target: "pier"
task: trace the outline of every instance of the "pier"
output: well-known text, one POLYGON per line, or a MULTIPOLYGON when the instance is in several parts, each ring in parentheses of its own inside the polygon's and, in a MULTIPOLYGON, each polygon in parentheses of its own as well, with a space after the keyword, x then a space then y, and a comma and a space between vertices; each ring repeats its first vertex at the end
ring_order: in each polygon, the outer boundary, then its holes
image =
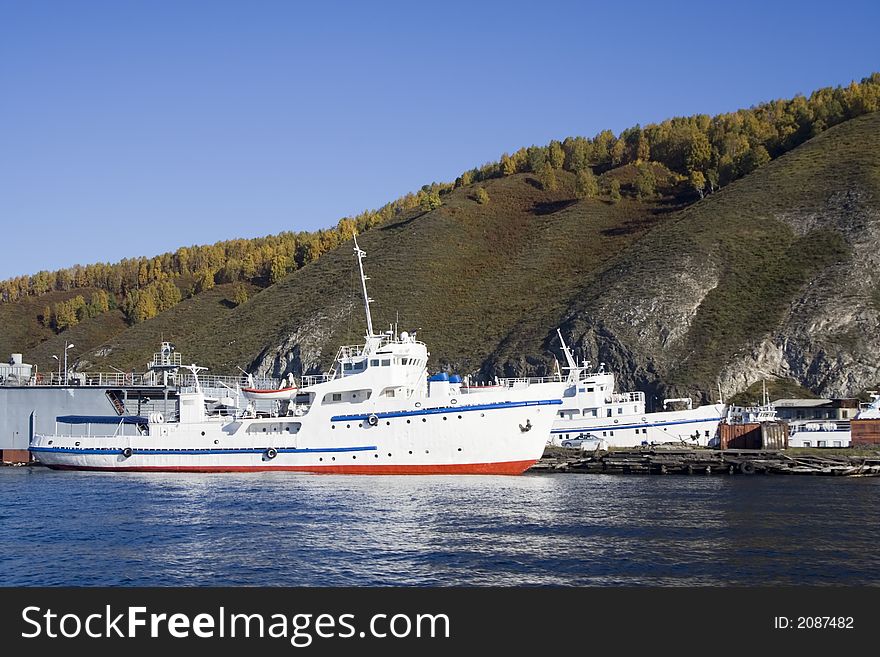
POLYGON ((541 460, 531 468, 530 472, 543 473, 634 474, 657 475, 753 475, 757 474, 792 475, 816 475, 857 477, 880 476, 880 452, 853 455, 801 453, 789 450, 723 450, 656 447, 626 450, 585 452, 577 450, 548 447, 541 460))

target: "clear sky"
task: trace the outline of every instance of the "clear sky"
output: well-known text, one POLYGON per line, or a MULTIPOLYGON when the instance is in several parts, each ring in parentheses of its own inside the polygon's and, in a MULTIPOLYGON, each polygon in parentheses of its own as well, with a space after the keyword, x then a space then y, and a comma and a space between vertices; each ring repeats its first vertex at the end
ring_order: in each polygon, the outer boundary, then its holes
POLYGON ((722 112, 861 78, 880 69, 880 2, 708 2, 559 2, 555 1, 331 2, 184 0, 0 0, 0 224, 3 228, 0 278, 82 263, 161 253, 184 245, 334 225, 343 216, 374 208, 432 181, 450 181, 465 170, 523 146, 657 121, 675 115, 722 112))

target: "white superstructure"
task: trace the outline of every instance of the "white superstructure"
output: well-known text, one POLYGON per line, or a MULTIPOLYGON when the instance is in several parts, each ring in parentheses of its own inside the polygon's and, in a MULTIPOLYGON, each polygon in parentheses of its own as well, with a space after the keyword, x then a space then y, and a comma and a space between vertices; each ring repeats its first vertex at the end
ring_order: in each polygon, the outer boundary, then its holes
POLYGON ((519 474, 540 458, 568 383, 560 377, 540 382, 512 381, 486 390, 464 392, 446 376, 427 377, 428 351, 425 344, 406 332, 374 333, 362 262, 365 254, 354 241, 363 288, 367 327, 364 344, 340 347, 331 371, 319 376, 303 376, 299 385, 274 396, 276 411, 262 414, 251 405, 244 412, 208 405, 198 379, 199 368, 190 366, 195 386, 179 395, 177 418, 166 418, 155 412, 148 417, 58 417, 67 430, 33 437, 30 449, 39 461, 53 468, 150 471, 229 471, 286 470, 331 473, 480 473, 519 474), (98 422, 118 425, 113 436, 91 436, 89 426, 98 422))
POLYGON ((558 331, 566 362, 570 385, 562 399, 562 405, 555 410, 557 417, 551 429, 550 444, 580 447, 584 449, 615 447, 628 447, 669 443, 682 443, 705 446, 715 438, 719 423, 724 416, 725 405, 721 403, 693 408, 690 399, 664 399, 664 408, 673 403, 684 403, 685 409, 646 412, 644 392, 615 392, 615 378, 613 373, 605 371, 604 363, 593 372, 588 361, 579 366, 558 331))

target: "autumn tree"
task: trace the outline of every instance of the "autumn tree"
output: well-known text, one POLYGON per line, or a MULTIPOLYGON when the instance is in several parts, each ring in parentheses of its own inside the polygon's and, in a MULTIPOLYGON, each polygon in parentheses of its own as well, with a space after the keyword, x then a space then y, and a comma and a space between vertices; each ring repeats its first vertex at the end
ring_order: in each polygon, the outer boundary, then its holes
POLYGON ((474 193, 474 200, 478 203, 482 205, 487 204, 490 199, 489 195, 485 188, 479 186, 474 193))
POLYGON ((621 189, 620 181, 616 178, 612 178, 609 184, 609 196, 612 203, 618 203, 622 198, 620 189, 621 189))
POLYGON ((561 169, 565 161, 565 154, 562 145, 559 141, 554 140, 550 142, 548 149, 548 161, 551 167, 555 169, 561 169))
POLYGON ((655 194, 656 183, 656 179, 654 174, 650 167, 646 165, 639 165, 637 173, 634 182, 634 188, 638 199, 643 200, 653 198, 655 194))
POLYGON ((584 199, 595 197, 598 193, 598 183, 596 178, 591 169, 588 167, 581 170, 577 173, 575 190, 577 198, 584 199))
POLYGON ((688 181, 689 187, 699 194, 701 200, 704 196, 704 191, 706 184, 706 180, 704 174, 699 171, 695 170, 690 173, 688 181))
POLYGON ((543 190, 548 191, 554 191, 557 187, 557 179, 555 171, 546 160, 539 167, 538 171, 536 171, 537 176, 543 190))
POLYGON ((248 291, 244 284, 239 282, 234 285, 232 289, 232 297, 230 300, 236 307, 248 301, 249 298, 248 291))

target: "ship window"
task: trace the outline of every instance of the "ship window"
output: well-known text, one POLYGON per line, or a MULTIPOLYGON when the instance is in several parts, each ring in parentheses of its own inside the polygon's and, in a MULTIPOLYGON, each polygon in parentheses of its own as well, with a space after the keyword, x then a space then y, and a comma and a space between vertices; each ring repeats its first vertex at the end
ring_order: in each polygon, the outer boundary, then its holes
POLYGON ((391 360, 389 359, 382 359, 381 364, 383 366, 390 366, 391 362, 391 360))
POLYGON ((610 433, 610 437, 611 436, 615 435, 613 433, 613 431, 608 432, 610 433))
POLYGON ((633 406, 633 412, 634 414, 638 412, 637 407, 638 406, 633 406))
POLYGON ((333 393, 332 396, 332 401, 341 401, 342 397, 341 393, 333 393))
POLYGON ((822 440, 818 441, 817 442, 817 447, 826 447, 826 441, 822 440))
POLYGON ((589 387, 588 389, 587 387, 587 392, 594 392, 594 388, 593 387, 589 387))
POLYGON ((617 413, 620 414, 624 413, 623 412, 623 408, 622 407, 618 407, 617 409, 617 413))
POLYGON ((607 436, 607 432, 603 431, 602 436, 603 434, 603 437, 607 436))
POLYGON ((380 359, 373 359, 371 360, 370 361, 370 366, 379 366, 380 361, 378 360, 380 359))
POLYGON ((834 441, 833 443, 834 447, 841 447, 842 445, 842 441, 834 441))
POLYGON ((804 441, 803 444, 804 447, 811 447, 811 441, 804 441))
POLYGON ((606 414, 607 417, 611 417, 612 415, 612 409, 608 408, 606 414))
POLYGON ((710 433, 709 430, 705 430, 705 436, 708 437, 709 437, 710 433))
POLYGON ((647 433, 647 429, 645 428, 643 428, 642 431, 643 434, 646 434, 647 433))
POLYGON ((346 371, 351 371, 352 369, 352 364, 350 363, 344 363, 343 366, 343 370, 346 371))
POLYGON ((847 419, 848 417, 848 411, 844 409, 845 410, 841 410, 841 418, 843 419, 847 419))

